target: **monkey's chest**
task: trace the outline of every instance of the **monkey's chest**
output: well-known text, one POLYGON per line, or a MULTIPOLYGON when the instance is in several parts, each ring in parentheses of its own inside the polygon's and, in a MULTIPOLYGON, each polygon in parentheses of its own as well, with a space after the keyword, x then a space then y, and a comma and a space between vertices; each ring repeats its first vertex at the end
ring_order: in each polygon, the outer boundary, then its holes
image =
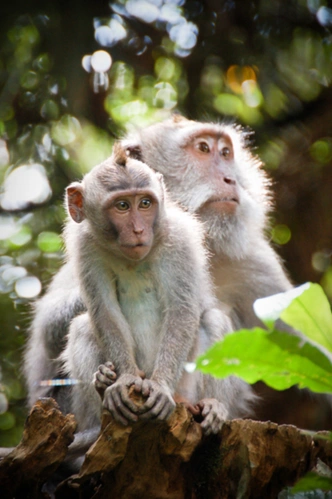
POLYGON ((122 312, 130 327, 134 341, 136 361, 139 368, 145 371, 148 377, 152 372, 159 347, 161 338, 161 325, 162 319, 160 302, 158 298, 153 279, 147 274, 137 272, 131 275, 123 274, 117 277, 117 289, 119 302, 122 312))

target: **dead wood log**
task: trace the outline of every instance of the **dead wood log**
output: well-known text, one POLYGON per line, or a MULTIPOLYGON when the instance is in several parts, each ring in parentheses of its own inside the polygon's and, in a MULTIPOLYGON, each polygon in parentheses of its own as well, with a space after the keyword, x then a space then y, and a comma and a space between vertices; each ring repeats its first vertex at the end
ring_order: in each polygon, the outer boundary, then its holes
MULTIPOLYGON (((179 404, 168 421, 143 421, 125 427, 115 422, 107 411, 103 413, 101 433, 94 445, 89 449, 79 473, 68 478, 58 486, 53 497, 60 499, 86 498, 103 499, 114 497, 121 499, 147 498, 152 499, 190 499, 275 498, 284 487, 292 485, 308 471, 314 468, 318 458, 331 467, 332 461, 332 442, 320 434, 313 435, 300 430, 293 426, 247 420, 226 421, 220 433, 216 436, 204 437, 200 425, 183 405, 179 404)), ((0 462, 0 489, 2 498, 30 498, 49 497, 44 490, 41 494, 41 487, 64 459, 75 428, 73 416, 62 416, 54 401, 48 399, 38 402, 31 412, 26 424, 22 441, 12 453, 0 462)), ((136 398, 137 403, 143 402, 136 398)))
POLYGON ((308 433, 302 432, 294 426, 286 425, 279 426, 270 422, 263 423, 249 420, 226 421, 219 435, 208 437, 202 435, 201 427, 183 405, 178 404, 174 413, 167 422, 150 421, 137 423, 132 426, 123 427, 115 422, 106 411, 104 411, 101 435, 88 452, 79 474, 71 477, 58 487, 56 497, 60 499, 84 497, 130 499, 147 497, 151 499, 230 499, 239 497, 246 498, 275 498, 284 487, 292 485, 302 476, 315 466, 318 455, 326 462, 331 453, 331 442, 316 440, 308 433))
POLYGON ((73 442, 76 423, 73 415, 64 416, 53 399, 41 399, 33 407, 26 421, 22 439, 19 445, 6 457, 0 461, 0 487, 2 499, 38 497, 41 485, 48 479, 66 457, 69 443, 73 442))

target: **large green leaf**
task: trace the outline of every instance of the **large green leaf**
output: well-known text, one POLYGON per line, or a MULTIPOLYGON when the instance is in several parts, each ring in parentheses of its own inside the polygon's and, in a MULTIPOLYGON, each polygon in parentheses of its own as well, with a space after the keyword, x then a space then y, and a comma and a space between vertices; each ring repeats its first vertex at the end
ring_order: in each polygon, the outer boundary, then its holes
POLYGON ((316 346, 298 337, 279 331, 269 332, 261 328, 256 328, 252 330, 241 330, 237 332, 228 334, 222 341, 215 344, 203 355, 198 358, 196 365, 198 369, 205 373, 222 378, 232 375, 239 377, 250 383, 262 380, 268 385, 278 390, 283 390, 297 384, 302 388, 308 388, 316 392, 332 392, 332 363, 316 346))
POLYGON ((260 319, 272 330, 273 324, 279 318, 314 341, 332 352, 332 317, 330 305, 326 296, 322 288, 317 284, 307 283, 297 288, 294 288, 284 293, 280 293, 275 295, 257 300, 254 305, 255 312, 260 319))

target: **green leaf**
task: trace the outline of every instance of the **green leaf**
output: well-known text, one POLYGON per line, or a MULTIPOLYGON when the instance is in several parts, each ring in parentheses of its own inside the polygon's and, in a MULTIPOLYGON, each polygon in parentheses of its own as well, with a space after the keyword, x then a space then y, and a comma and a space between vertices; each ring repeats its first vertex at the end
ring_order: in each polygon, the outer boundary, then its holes
POLYGON ((332 363, 316 346, 298 337, 279 331, 269 332, 261 328, 256 328, 252 330, 241 330, 237 332, 228 334, 222 341, 215 344, 203 355, 197 359, 196 367, 203 372, 218 377, 223 378, 232 375, 238 376, 251 384, 261 380, 273 388, 280 390, 286 389, 296 384, 301 388, 309 388, 313 391, 323 393, 332 392, 332 363))
POLYGON ((285 309, 281 315, 281 319, 296 329, 300 331, 312 340, 320 344, 332 352, 332 317, 330 304, 323 290, 320 285, 311 283, 309 288, 302 293, 298 298, 294 299, 287 309, 285 309))
POLYGON ((302 478, 301 478, 291 490, 292 494, 299 492, 314 491, 318 489, 328 491, 332 490, 332 478, 321 476, 313 472, 309 472, 302 478))
POLYGON ((270 328, 272 328, 276 320, 280 318, 282 313, 292 302, 295 299, 308 289, 310 287, 310 283, 306 283, 298 287, 292 288, 287 291, 266 297, 258 299, 254 302, 254 309, 255 313, 262 321, 266 325, 270 328))
POLYGON ((332 316, 329 302, 323 290, 319 284, 307 283, 284 293, 280 293, 269 297, 256 300, 254 307, 256 315, 271 329, 275 321, 279 318, 292 327, 301 332, 309 338, 332 352, 332 316))

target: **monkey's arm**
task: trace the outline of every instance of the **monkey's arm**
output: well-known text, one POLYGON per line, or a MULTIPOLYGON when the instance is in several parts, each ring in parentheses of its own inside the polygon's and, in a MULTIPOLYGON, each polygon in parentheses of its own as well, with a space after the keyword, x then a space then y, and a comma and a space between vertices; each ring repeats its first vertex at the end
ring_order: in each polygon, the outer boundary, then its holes
POLYGON ((190 259, 190 253, 186 252, 186 248, 177 248, 173 248, 172 258, 167 259, 167 255, 162 260, 159 279, 163 284, 164 314, 161 331, 161 339, 152 374, 146 381, 149 387, 150 395, 141 410, 145 413, 141 418, 157 417, 161 419, 166 419, 175 407, 173 396, 182 373, 184 364, 188 359, 189 353, 197 339, 199 324, 200 306, 196 289, 196 277, 192 276, 191 267, 193 263, 190 259), (177 272, 177 261, 181 262, 181 272, 177 272), (174 254, 177 254, 178 261, 174 260, 174 254), (189 260, 188 264, 184 263, 185 259, 189 260))
POLYGON ((135 360, 134 351, 134 343, 130 328, 123 314, 119 305, 116 288, 116 279, 111 269, 107 267, 107 255, 101 254, 100 256, 96 250, 95 244, 91 244, 90 238, 82 237, 80 242, 79 255, 77 263, 82 293, 97 340, 104 352, 107 360, 112 361, 116 369, 118 379, 123 374, 128 374, 137 375, 138 371, 135 360))
POLYGON ((24 356, 23 369, 27 385, 29 405, 33 404, 40 396, 50 396, 52 388, 40 388, 40 381, 59 376, 59 363, 55 360, 65 347, 65 342, 71 320, 77 315, 85 310, 80 294, 78 282, 73 273, 73 267, 72 263, 66 263, 54 277, 45 295, 37 301, 34 307, 33 319, 30 328, 30 332, 24 356))

